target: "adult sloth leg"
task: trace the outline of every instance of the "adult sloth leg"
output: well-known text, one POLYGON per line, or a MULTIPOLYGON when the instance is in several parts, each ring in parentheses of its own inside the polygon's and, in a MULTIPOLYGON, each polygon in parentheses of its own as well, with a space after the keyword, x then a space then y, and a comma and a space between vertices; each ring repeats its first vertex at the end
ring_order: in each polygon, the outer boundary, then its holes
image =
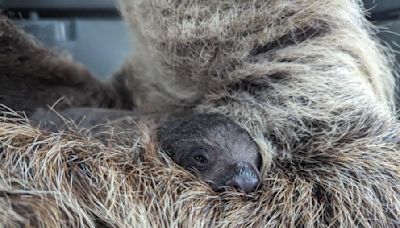
POLYGON ((96 107, 121 107, 118 95, 110 86, 95 79, 86 68, 66 57, 58 55, 51 51, 42 47, 31 37, 20 30, 9 20, 3 16, 0 16, 0 103, 5 105, 17 111, 24 111, 29 115, 38 107, 52 106, 57 102, 55 109, 60 110, 69 107, 87 106, 96 107))

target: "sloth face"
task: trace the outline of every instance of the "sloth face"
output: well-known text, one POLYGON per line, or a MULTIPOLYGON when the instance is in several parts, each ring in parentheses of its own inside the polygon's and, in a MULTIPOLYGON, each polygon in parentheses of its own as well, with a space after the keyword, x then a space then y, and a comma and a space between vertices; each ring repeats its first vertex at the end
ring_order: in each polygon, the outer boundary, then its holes
POLYGON ((246 130, 245 130, 229 119, 219 114, 200 114, 184 117, 178 120, 174 120, 166 124, 166 128, 160 132, 160 144, 163 150, 167 152, 176 163, 191 172, 197 175, 210 184, 214 191, 221 191, 227 188, 232 187, 244 192, 249 193, 255 190, 260 182, 260 175, 261 157, 258 147, 246 130))

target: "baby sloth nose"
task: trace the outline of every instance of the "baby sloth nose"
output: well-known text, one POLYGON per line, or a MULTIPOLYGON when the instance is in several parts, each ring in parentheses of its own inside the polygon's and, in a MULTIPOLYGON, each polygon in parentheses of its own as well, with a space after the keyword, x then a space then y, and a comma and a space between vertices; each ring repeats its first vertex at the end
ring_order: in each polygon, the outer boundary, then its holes
POLYGON ((260 177, 259 172, 250 165, 241 163, 236 165, 234 175, 231 179, 226 182, 226 186, 233 187, 246 193, 250 193, 256 190, 260 182, 260 177))

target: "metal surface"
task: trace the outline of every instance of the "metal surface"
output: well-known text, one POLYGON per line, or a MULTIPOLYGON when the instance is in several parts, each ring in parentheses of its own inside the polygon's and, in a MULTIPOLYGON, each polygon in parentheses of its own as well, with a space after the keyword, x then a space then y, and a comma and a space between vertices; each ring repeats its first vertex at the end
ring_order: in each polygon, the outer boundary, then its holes
POLYGON ((376 13, 381 13, 390 11, 399 10, 400 8, 400 0, 364 0, 364 4, 367 9, 370 9, 371 12, 376 13))
POLYGON ((85 20, 81 19, 71 20, 60 20, 20 20, 14 21, 23 29, 34 36, 46 46, 52 48, 59 50, 63 53, 70 54, 77 61, 82 63, 88 67, 93 74, 100 78, 107 78, 119 68, 127 57, 133 52, 131 45, 128 26, 122 20, 111 20, 95 19, 85 20))
POLYGON ((115 0, 0 0, 2 7, 10 8, 27 9, 115 9, 117 4, 115 0))
MULTIPOLYGON (((400 20, 392 20, 390 21, 386 21, 378 24, 381 29, 378 35, 381 40, 387 45, 391 47, 394 51, 395 57, 396 55, 397 62, 400 62, 400 34, 399 36, 400 30, 400 20)), ((397 70, 400 70, 399 66, 397 70)))

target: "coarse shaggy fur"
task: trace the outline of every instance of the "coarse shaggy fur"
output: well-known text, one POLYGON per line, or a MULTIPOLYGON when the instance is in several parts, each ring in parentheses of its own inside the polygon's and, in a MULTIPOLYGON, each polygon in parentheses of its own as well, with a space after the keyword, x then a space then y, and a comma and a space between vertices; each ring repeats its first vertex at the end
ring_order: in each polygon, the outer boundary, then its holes
POLYGON ((168 161, 158 150, 153 127, 149 122, 132 122, 139 134, 134 134, 130 143, 119 143, 118 135, 110 136, 110 142, 105 145, 95 140, 90 140, 84 132, 47 134, 35 129, 11 111, 6 111, 0 124, 1 158, 0 220, 2 224, 59 227, 63 226, 158 227, 220 227, 233 226, 298 227, 400 227, 400 180, 399 125, 394 114, 394 78, 390 68, 390 59, 374 37, 374 30, 364 17, 358 1, 352 0, 245 0, 220 1, 166 0, 122 0, 121 7, 124 17, 133 26, 140 45, 139 54, 127 62, 125 68, 115 75, 112 85, 132 98, 135 106, 143 111, 159 111, 190 108, 200 112, 217 112, 231 117, 249 132, 261 148, 264 162, 261 188, 248 196, 235 192, 215 193, 204 183, 168 161))

